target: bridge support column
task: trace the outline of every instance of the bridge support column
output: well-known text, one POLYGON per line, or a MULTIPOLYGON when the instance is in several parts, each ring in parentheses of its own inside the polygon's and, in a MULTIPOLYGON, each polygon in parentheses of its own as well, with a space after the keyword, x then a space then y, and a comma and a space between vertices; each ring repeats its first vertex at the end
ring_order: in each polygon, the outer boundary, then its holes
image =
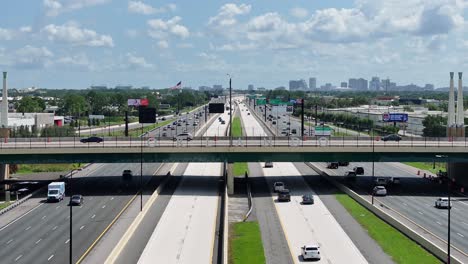
POLYGON ((466 177, 466 171, 468 171, 468 163, 449 163, 447 166, 448 176, 453 179, 457 184, 458 185, 464 186, 465 188, 468 187, 468 177, 466 177))
MULTIPOLYGON (((9 165, 7 164, 0 164, 0 179, 1 181, 9 179, 9 165)), ((10 132, 8 128, 0 128, 0 139, 10 138, 9 137, 10 132)), ((7 191, 6 193, 7 185, 5 184, 0 184, 0 194, 1 192, 5 193, 5 201, 9 200, 9 194, 7 198, 7 191)))
POLYGON ((234 180, 233 167, 233 163, 228 163, 229 170, 228 168, 226 172, 227 174, 227 189, 228 195, 233 195, 234 193, 234 180))

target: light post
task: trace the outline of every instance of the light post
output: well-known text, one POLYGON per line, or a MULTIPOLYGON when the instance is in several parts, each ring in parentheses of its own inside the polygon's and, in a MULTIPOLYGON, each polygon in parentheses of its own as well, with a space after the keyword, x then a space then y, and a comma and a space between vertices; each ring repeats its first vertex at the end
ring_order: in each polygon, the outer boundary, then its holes
POLYGON ((232 78, 230 74, 226 74, 229 76, 229 97, 230 95, 229 102, 230 106, 229 109, 230 113, 229 134, 229 146, 232 146, 232 85, 231 87, 232 82, 232 78))
POLYGON ((447 160, 447 178, 448 178, 447 182, 448 202, 448 217, 447 222, 448 220, 447 229, 447 263, 450 264, 451 262, 451 252, 450 254, 451 246, 451 240, 450 231, 451 225, 450 227, 451 217, 451 187, 450 168, 450 164, 448 155, 437 155, 434 157, 438 158, 442 158, 447 160))
POLYGON ((73 181, 72 175, 73 177, 73 172, 77 170, 78 169, 74 168, 70 171, 69 189, 70 193, 69 210, 69 226, 70 224, 69 233, 69 237, 70 235, 69 242, 69 263, 71 264, 73 263, 72 258, 72 216, 72 205, 73 187, 72 189, 73 185, 72 183, 73 181))

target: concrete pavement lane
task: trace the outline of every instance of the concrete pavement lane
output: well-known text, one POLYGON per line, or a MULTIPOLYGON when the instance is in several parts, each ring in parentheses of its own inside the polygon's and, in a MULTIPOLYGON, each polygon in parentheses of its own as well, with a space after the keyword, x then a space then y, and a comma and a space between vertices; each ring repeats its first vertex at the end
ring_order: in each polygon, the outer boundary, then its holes
POLYGON ((275 202, 276 209, 281 220, 288 242, 293 259, 295 263, 302 262, 301 251, 300 247, 309 244, 316 244, 320 246, 321 258, 320 262, 327 263, 368 263, 362 254, 325 206, 315 192, 308 187, 300 173, 296 168, 293 163, 274 163, 274 168, 263 168, 265 177, 269 186, 273 186, 274 181, 284 181, 291 194, 291 202, 279 203, 274 196, 272 198, 275 202), (312 193, 315 197, 314 205, 301 205, 302 195, 312 193))
POLYGON ((219 197, 218 192, 218 181, 221 174, 221 163, 210 163, 202 164, 190 163, 187 168, 181 181, 171 198, 160 220, 138 262, 139 263, 210 263, 212 260, 214 237, 214 233, 216 226, 216 211, 219 197))
MULTIPOLYGON (((19 263, 65 263, 68 259, 69 217, 68 196, 64 201, 57 203, 46 203, 0 232, 3 233, 0 244, 4 242, 6 246, 0 249, 0 259, 11 259, 12 262, 19 263)), ((73 179, 73 193, 79 193, 84 195, 85 199, 83 206, 73 208, 73 240, 74 260, 78 259, 120 210, 126 202, 136 191, 138 185, 132 184, 128 187, 122 186, 121 175, 123 168, 131 168, 135 170, 140 166, 136 164, 129 165, 122 164, 116 165, 100 166, 95 172, 83 177, 78 172, 73 179), (106 192, 106 188, 111 191, 106 192)), ((146 164, 144 171, 145 175, 151 175, 159 165, 153 164, 146 164)), ((153 187, 158 182, 152 182, 153 187)), ((145 181, 151 177, 146 176, 145 181)))

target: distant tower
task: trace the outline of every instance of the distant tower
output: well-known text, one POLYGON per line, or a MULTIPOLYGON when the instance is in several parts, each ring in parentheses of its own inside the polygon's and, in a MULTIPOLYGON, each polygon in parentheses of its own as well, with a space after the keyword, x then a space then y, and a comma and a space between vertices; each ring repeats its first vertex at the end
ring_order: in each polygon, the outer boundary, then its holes
POLYGON ((456 136, 455 131, 455 125, 456 127, 455 120, 455 111, 454 92, 454 79, 453 81, 454 72, 450 72, 450 88, 449 93, 448 112, 447 131, 447 136, 450 137, 456 136))
POLYGON ((456 128, 457 129, 456 136, 459 137, 463 137, 465 136, 464 117, 463 94, 462 77, 462 72, 458 72, 459 79, 458 80, 458 88, 457 105, 456 128))
POLYGON ((8 102, 7 83, 7 72, 3 72, 3 89, 2 98, 1 109, 0 128, 5 127, 3 128, 8 128, 8 102))

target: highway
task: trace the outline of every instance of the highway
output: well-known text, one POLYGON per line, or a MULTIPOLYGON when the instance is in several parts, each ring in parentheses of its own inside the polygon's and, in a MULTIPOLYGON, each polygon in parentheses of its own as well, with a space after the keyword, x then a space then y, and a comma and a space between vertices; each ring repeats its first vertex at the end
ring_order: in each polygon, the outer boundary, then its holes
MULTIPOLYGON (((212 263, 215 247, 216 223, 219 199, 219 179, 222 174, 222 163, 189 163, 186 168, 179 183, 175 189, 168 203, 139 258, 138 263, 183 263, 212 263)), ((208 136, 225 135, 229 122, 222 123, 219 119, 228 120, 229 116, 227 112, 220 115, 215 115, 214 120, 205 131, 198 131, 203 132, 208 136)))
MULTIPOLYGON (((436 199, 440 197, 447 197, 447 186, 435 183, 416 175, 411 167, 400 163, 375 163, 375 177, 401 177, 401 184, 398 186, 387 186, 387 196, 375 198, 422 226, 444 240, 447 240, 447 209, 436 209, 434 205, 436 199)), ((451 212, 451 244, 468 254, 468 199, 455 193, 451 193, 454 197, 452 202, 453 206, 451 212)), ((349 166, 336 169, 327 169, 325 163, 314 163, 329 175, 342 177, 346 171, 351 169, 355 166, 363 166, 366 174, 358 176, 356 181, 351 183, 342 181, 363 195, 369 195, 374 185, 372 181, 372 163, 360 163, 352 162, 349 166)))
MULTIPOLYGON (((434 207, 435 200, 440 197, 447 197, 447 189, 446 184, 442 186, 416 175, 416 169, 407 165, 396 162, 377 162, 374 167, 375 177, 401 177, 402 181, 401 185, 387 188, 388 196, 376 198, 394 210, 408 218, 412 221, 428 230, 442 241, 447 241, 447 212, 443 209, 438 209, 434 207)), ((454 197, 453 206, 451 213, 451 243, 468 258, 468 221, 466 217, 468 214, 468 203, 465 196, 461 196, 456 193, 451 193, 454 197)), ((314 162, 313 164, 330 175, 342 177, 347 170, 351 170, 355 166, 362 166, 365 170, 365 175, 358 177, 356 182, 342 181, 342 183, 346 184, 359 193, 366 196, 370 194, 373 187, 372 176, 372 163, 358 162, 352 162, 348 167, 339 167, 339 169, 327 169, 325 163, 314 162)), ((286 122, 277 122, 278 126, 272 125, 272 121, 268 122, 273 131, 288 131, 288 127, 295 129, 300 133, 300 121, 296 118, 288 118, 289 126, 286 122)), ((464 144, 463 140, 462 142, 445 142, 441 144, 464 144)), ((398 143, 409 142, 415 142, 416 138, 412 139, 407 139, 398 143)), ((378 145, 383 143, 376 141, 374 144, 378 145)), ((267 111, 267 117, 271 112, 267 111)))
MULTIPOLYGON (((322 258, 319 262, 324 263, 367 263, 367 261, 331 214, 323 204, 320 199, 313 190, 311 190, 293 163, 282 163, 274 162, 274 168, 263 168, 263 174, 265 177, 267 186, 271 189, 275 181, 283 181, 291 192, 291 202, 280 203, 276 200, 276 196, 272 191, 270 194, 280 220, 281 225, 287 241, 292 259, 294 263, 302 262, 300 247, 309 244, 318 244, 320 247, 322 258), (308 193, 314 194, 315 200, 315 204, 311 206, 305 205, 301 205, 302 195, 308 193)), ((247 111, 245 107, 241 106, 242 118, 247 117, 247 122, 245 119, 243 124, 248 124, 253 130, 246 129, 247 136, 251 136, 252 131, 264 131, 262 127, 251 115, 245 114, 247 111)))
MULTIPOLYGON (((121 177, 123 169, 132 169, 135 175, 139 175, 139 164, 94 164, 84 170, 76 173, 73 177, 73 194, 82 194, 84 198, 83 206, 73 206, 73 262, 77 261, 116 216, 124 206, 137 192, 139 180, 135 179, 131 182, 123 182, 121 177)), ((0 232, 0 257, 3 263, 67 263, 69 256, 69 211, 68 200, 70 183, 67 186, 66 199, 58 203, 45 203, 45 199, 38 207, 5 227, 0 232)), ((143 166, 145 188, 154 189, 159 183, 159 177, 151 177, 161 164, 148 164, 143 166)))

